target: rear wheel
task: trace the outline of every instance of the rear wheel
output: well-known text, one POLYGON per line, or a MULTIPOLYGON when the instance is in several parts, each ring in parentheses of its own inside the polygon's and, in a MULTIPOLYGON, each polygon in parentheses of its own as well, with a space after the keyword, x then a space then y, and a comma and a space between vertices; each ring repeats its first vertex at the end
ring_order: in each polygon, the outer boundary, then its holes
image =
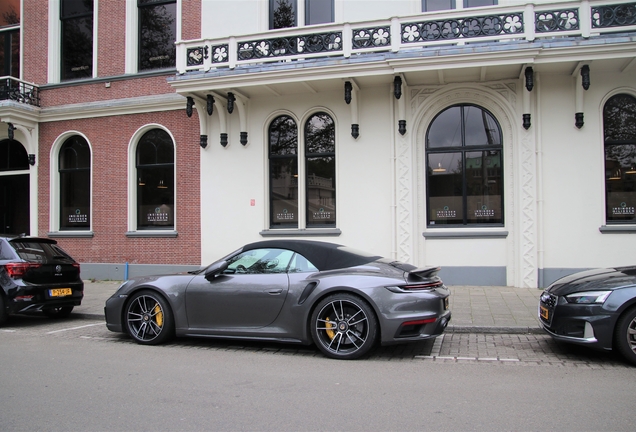
POLYGON ((359 297, 343 293, 324 298, 316 307, 311 317, 311 332, 314 342, 326 356, 338 359, 356 359, 366 354, 374 347, 377 336, 377 322, 375 314, 370 305, 359 297))
POLYGON ((125 324, 127 331, 130 335, 137 343, 149 345, 154 345, 162 343, 172 338, 174 331, 174 319, 167 301, 160 295, 153 291, 140 291, 132 296, 125 309, 125 324))
POLYGON ((634 364, 636 364, 636 307, 627 310, 618 320, 615 330, 615 342, 616 346, 625 359, 634 364))
POLYGON ((46 309, 43 310, 43 313, 50 318, 65 318, 69 316, 75 307, 71 306, 66 306, 64 307, 58 307, 46 309))

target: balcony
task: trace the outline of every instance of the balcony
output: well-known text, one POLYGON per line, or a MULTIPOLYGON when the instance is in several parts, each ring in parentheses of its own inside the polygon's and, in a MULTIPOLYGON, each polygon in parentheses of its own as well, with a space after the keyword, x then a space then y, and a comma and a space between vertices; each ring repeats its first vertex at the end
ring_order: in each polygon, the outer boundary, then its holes
POLYGON ((636 31, 636 2, 626 2, 602 0, 544 3, 515 6, 497 6, 449 11, 424 13, 414 16, 394 18, 390 20, 324 25, 273 30, 264 33, 216 39, 202 39, 177 42, 177 67, 179 74, 198 71, 205 72, 215 69, 233 69, 248 65, 326 57, 343 58, 348 59, 356 55, 384 52, 400 53, 419 48, 447 46, 461 46, 478 42, 501 42, 546 40, 560 38, 581 38, 586 39, 604 34, 636 31))
POLYGON ((10 100, 38 107, 40 107, 39 88, 35 85, 10 76, 0 77, 0 101, 10 100))

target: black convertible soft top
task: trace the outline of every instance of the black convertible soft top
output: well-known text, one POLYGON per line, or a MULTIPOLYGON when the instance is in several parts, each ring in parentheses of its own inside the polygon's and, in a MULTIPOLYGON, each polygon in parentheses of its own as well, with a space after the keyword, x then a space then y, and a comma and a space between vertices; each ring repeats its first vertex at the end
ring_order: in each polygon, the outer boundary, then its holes
POLYGON ((245 245, 242 250, 245 251, 262 248, 274 248, 291 250, 300 254, 310 261, 318 270, 322 271, 346 268, 367 264, 382 258, 382 256, 369 254, 337 244, 319 241, 301 240, 266 240, 245 245))

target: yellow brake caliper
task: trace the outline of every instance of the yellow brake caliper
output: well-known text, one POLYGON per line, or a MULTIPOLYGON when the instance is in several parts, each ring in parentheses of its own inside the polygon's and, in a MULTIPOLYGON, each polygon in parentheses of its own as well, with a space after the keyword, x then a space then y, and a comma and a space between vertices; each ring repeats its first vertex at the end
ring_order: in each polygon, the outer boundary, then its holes
POLYGON ((326 321, 327 321, 326 326, 327 327, 326 332, 329 338, 333 340, 334 336, 335 338, 335 333, 333 329, 337 328, 335 323, 331 323, 328 317, 327 316, 326 321))
POLYGON ((163 313, 159 304, 156 304, 155 308, 153 310, 155 317, 156 324, 160 327, 164 326, 163 325, 163 313))

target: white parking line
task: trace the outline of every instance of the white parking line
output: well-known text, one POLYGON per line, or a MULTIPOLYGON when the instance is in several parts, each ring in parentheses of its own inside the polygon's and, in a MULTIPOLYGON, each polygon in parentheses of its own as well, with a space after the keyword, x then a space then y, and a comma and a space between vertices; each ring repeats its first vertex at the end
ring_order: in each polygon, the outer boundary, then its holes
POLYGON ((52 334, 66 331, 79 329, 89 327, 100 325, 101 325, 105 324, 101 322, 98 323, 81 326, 71 328, 63 329, 48 332, 45 334, 52 334))

